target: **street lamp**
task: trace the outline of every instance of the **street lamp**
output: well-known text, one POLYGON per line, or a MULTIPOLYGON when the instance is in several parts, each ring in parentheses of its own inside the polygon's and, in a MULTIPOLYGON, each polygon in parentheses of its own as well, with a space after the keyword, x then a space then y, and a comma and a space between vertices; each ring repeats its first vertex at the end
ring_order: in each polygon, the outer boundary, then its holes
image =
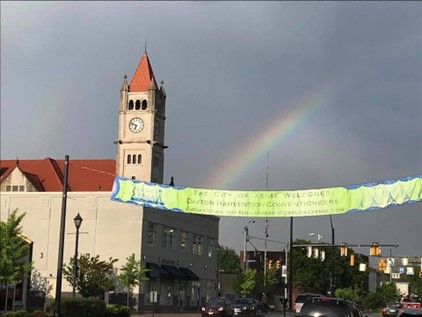
POLYGON ((77 277, 78 269, 77 263, 78 251, 79 233, 79 229, 81 225, 83 220, 79 213, 78 213, 76 217, 74 218, 74 222, 76 229, 76 235, 74 259, 73 272, 73 286, 72 290, 73 298, 75 298, 75 289, 77 277))
POLYGON ((248 227, 250 223, 255 223, 255 220, 249 220, 249 221, 246 226, 245 226, 243 231, 244 233, 244 242, 243 259, 243 266, 244 272, 246 269, 246 244, 249 239, 249 229, 248 227))
POLYGON ((332 297, 336 296, 334 295, 335 291, 335 279, 334 275, 335 271, 335 258, 334 254, 335 250, 335 230, 333 225, 332 216, 330 215, 329 214, 330 218, 331 231, 332 241, 332 260, 330 286, 330 296, 332 297))

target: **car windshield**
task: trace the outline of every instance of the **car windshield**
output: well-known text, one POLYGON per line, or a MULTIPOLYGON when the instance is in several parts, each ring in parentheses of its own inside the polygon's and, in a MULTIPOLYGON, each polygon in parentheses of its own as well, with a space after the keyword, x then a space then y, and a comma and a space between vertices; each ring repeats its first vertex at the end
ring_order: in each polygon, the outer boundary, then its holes
POLYGON ((236 299, 234 302, 235 305, 246 305, 250 303, 250 300, 248 299, 236 299))
POLYGON ((214 298, 216 299, 210 299, 207 303, 208 306, 224 306, 225 301, 222 299, 218 299, 214 298))
POLYGON ((313 303, 309 302, 303 306, 299 316, 306 316, 319 317, 323 316, 336 317, 348 317, 348 310, 346 305, 341 304, 337 304, 332 301, 318 301, 313 303))
POLYGON ((399 308, 400 307, 400 303, 389 303, 388 302, 387 307, 394 308, 399 308))

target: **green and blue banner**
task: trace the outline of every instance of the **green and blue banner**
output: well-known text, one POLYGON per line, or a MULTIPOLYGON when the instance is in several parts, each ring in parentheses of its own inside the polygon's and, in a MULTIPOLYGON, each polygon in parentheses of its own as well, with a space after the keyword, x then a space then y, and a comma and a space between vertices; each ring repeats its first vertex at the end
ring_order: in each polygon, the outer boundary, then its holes
POLYGON ((243 191, 208 189, 171 186, 116 177, 114 181, 111 200, 171 211, 207 215, 238 217, 298 217, 332 215, 375 210, 407 204, 422 202, 422 175, 416 175, 394 180, 390 180, 340 187, 285 191, 243 191))

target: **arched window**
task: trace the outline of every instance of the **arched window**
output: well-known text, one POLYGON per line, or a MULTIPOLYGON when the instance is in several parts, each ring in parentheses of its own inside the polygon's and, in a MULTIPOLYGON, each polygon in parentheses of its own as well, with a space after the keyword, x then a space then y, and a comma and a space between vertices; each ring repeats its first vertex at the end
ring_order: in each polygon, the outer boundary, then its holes
POLYGON ((140 164, 142 163, 142 155, 140 154, 138 154, 138 159, 137 163, 140 164))
POLYGON ((140 110, 140 100, 136 100, 135 106, 135 110, 140 110))
POLYGON ((133 100, 130 100, 129 103, 128 109, 131 110, 133 110, 134 107, 133 100))
POLYGON ((137 155, 133 154, 132 159, 132 163, 135 164, 136 164, 136 156, 137 155))
POLYGON ((146 110, 147 108, 147 100, 143 100, 142 103, 142 110, 146 110))
POLYGON ((131 164, 131 155, 128 155, 127 158, 127 164, 131 164))

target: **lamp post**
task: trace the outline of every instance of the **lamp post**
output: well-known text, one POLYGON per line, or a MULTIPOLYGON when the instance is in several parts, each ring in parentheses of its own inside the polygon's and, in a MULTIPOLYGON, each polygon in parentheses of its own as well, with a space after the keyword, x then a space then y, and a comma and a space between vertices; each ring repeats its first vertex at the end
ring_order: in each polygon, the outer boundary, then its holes
POLYGON ((248 227, 250 223, 255 223, 255 220, 249 220, 249 221, 246 226, 245 226, 243 231, 244 233, 244 242, 243 259, 243 266, 244 272, 246 269, 246 244, 249 238, 249 232, 248 234, 249 229, 248 227))
POLYGON ((75 288, 77 279, 78 271, 78 267, 77 263, 78 257, 78 251, 79 233, 79 229, 81 225, 83 220, 79 213, 78 213, 76 217, 74 218, 74 222, 76 229, 76 235, 74 259, 73 272, 73 285, 72 290, 73 298, 75 298, 75 288))
POLYGON ((330 289, 330 296, 332 297, 336 296, 334 295, 335 289, 335 281, 334 277, 335 267, 335 254, 334 256, 335 248, 335 232, 332 219, 332 217, 330 214, 330 221, 332 237, 332 265, 331 270, 330 289))

